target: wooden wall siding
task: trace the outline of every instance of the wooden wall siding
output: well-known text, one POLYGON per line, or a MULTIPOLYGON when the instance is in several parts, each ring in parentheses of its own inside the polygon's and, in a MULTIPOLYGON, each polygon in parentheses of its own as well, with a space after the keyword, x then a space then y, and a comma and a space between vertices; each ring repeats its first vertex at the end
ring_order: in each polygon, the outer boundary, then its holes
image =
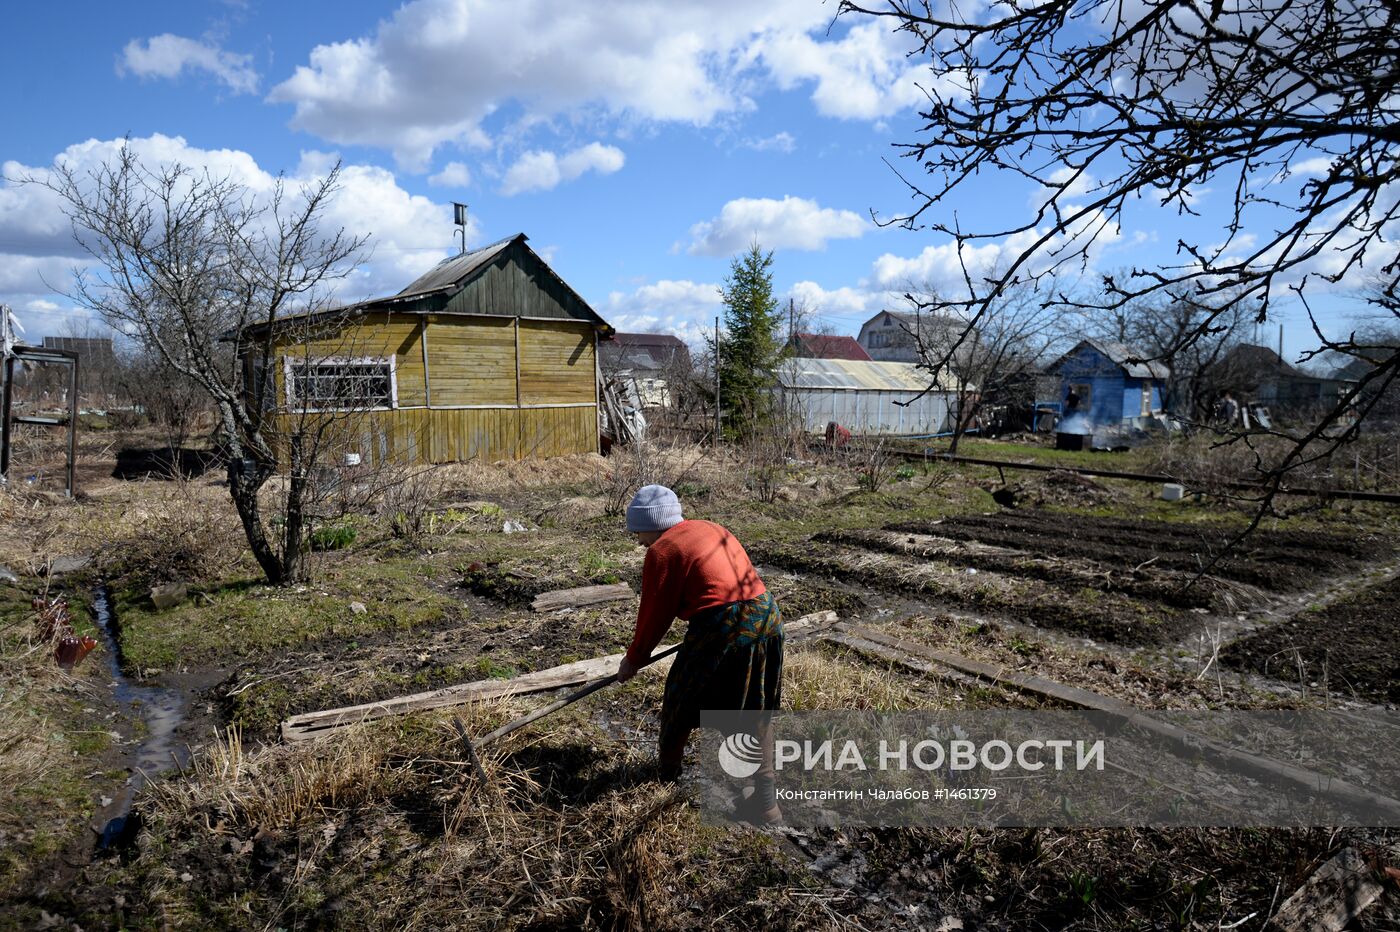
MULTIPOLYGON (((442 410, 421 408, 366 412, 349 419, 342 418, 329 426, 322 461, 327 464, 340 463, 343 452, 359 452, 366 462, 374 465, 388 460, 405 463, 452 463, 476 459, 494 461, 534 457, 540 458, 597 451, 597 408, 593 407, 519 409, 511 408, 442 410)), ((282 415, 285 430, 292 418, 282 415)))
POLYGON ((501 253, 490 266, 481 272, 447 302, 445 310, 452 313, 535 318, 556 318, 566 320, 593 321, 587 310, 573 293, 520 243, 515 243, 501 253))
POLYGON ((306 343, 297 342, 294 333, 278 340, 274 355, 278 405, 286 402, 283 378, 282 357, 287 355, 314 360, 330 357, 395 357, 398 405, 403 406, 426 404, 423 359, 417 316, 377 314, 349 321, 336 334, 306 343))
POLYGON ((428 325, 428 354, 432 406, 437 407, 463 405, 512 405, 516 404, 514 324, 510 318, 468 318, 434 317, 428 325))
POLYGON ((520 325, 520 342, 521 405, 595 403, 596 370, 594 360, 595 344, 592 327, 576 323, 535 321, 521 320, 520 325))

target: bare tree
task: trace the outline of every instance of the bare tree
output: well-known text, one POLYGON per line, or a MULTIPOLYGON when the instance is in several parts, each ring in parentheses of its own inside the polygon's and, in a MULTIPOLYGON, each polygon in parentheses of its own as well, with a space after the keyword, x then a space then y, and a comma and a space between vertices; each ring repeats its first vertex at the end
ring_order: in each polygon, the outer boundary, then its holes
MULTIPOLYGON (((220 440, 229 453, 228 485, 253 555, 269 581, 281 585, 305 573, 306 498, 314 481, 314 460, 321 447, 325 421, 302 421, 309 433, 279 425, 273 416, 279 404, 270 374, 275 341, 286 336, 271 324, 292 311, 310 312, 329 307, 328 287, 352 270, 366 240, 339 230, 326 234, 320 228, 321 215, 337 188, 338 164, 321 180, 290 193, 282 178, 262 197, 233 180, 179 164, 147 167, 127 144, 109 163, 82 175, 60 164, 49 177, 26 179, 46 186, 61 196, 78 242, 96 260, 93 268, 77 277, 71 297, 160 357, 170 368, 199 385, 217 409, 220 440), (264 518, 258 493, 279 468, 279 452, 288 475, 279 528, 264 518)), ((334 321, 307 314, 323 330, 334 330, 334 321)))
POLYGON ((1251 315, 1244 305, 1227 295, 1212 301, 1195 300, 1189 295, 1174 297, 1163 295, 1129 302, 1104 301, 1105 307, 1094 309, 1085 324, 1088 333, 1121 343, 1142 354, 1144 360, 1161 361, 1167 368, 1164 408, 1195 423, 1208 420, 1220 391, 1235 388, 1226 377, 1224 362, 1231 351, 1240 345, 1251 315))
POLYGON ((122 354, 116 384, 119 391, 127 400, 141 408, 150 422, 160 430, 172 458, 177 457, 186 444, 197 421, 210 407, 209 396, 198 382, 170 365, 148 346, 137 345, 122 354))
MULTIPOLYGON (((1057 0, 1031 4, 1002 0, 966 8, 928 0, 894 0, 874 6, 843 0, 841 13, 885 18, 912 38, 930 67, 922 135, 900 147, 924 175, 908 179, 916 206, 897 222, 949 234, 961 249, 981 241, 1014 237, 1010 260, 993 275, 967 275, 968 293, 944 304, 962 312, 972 330, 1011 286, 1086 267, 1099 235, 1117 229, 1128 201, 1148 197, 1185 215, 1196 215, 1195 194, 1206 184, 1228 187, 1234 194, 1231 214, 1197 242, 1180 242, 1178 264, 1105 277, 1097 308, 1149 300, 1192 301, 1212 308, 1180 342, 1194 342, 1224 314, 1240 308, 1262 322, 1278 299, 1294 295, 1312 315, 1308 289, 1318 284, 1336 284, 1368 267, 1385 281, 1372 305, 1394 317, 1400 268, 1395 243, 1400 165, 1400 70, 1395 63, 1400 7, 1388 0, 1243 0, 1230 4, 1197 0, 1057 0), (977 175, 1026 178, 1046 194, 1022 219, 999 228, 965 229, 955 213, 938 215, 934 208, 977 175)), ((1264 485, 1253 524, 1269 513, 1290 472, 1329 455, 1357 429, 1333 430, 1354 404, 1364 410, 1400 372, 1400 352, 1379 350, 1376 363, 1313 428, 1288 440, 1279 456, 1261 457, 1258 477, 1264 485)), ((1357 341, 1330 338, 1312 321, 1321 349, 1344 351, 1357 341)))
MULTIPOLYGON (((982 313, 974 329, 949 323, 934 327, 918 325, 907 328, 915 342, 921 367, 930 373, 931 385, 955 393, 957 409, 949 451, 956 455, 960 440, 987 407, 1035 402, 1034 396, 1026 400, 1024 388, 1033 396, 1038 367, 1053 348, 1065 339, 1067 319, 1030 283, 1010 287, 982 313)), ((916 321, 948 303, 935 286, 925 284, 908 288, 904 297, 915 309, 916 321)))

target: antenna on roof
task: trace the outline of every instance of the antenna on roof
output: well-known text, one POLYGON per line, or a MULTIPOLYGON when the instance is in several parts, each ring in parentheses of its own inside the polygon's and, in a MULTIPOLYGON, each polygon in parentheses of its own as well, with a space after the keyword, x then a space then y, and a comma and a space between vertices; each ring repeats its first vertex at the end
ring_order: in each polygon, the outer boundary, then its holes
POLYGON ((463 203, 453 202, 454 212, 454 224, 458 227, 458 231, 461 236, 461 254, 465 254, 466 231, 468 211, 467 205, 463 203))

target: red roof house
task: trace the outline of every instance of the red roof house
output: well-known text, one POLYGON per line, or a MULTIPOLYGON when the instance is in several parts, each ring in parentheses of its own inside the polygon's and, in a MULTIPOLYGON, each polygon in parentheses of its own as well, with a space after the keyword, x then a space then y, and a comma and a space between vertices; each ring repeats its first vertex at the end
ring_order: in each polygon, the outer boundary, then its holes
POLYGON ((855 361, 871 361, 871 357, 854 337, 806 333, 797 333, 789 343, 794 355, 803 358, 850 360, 855 361))

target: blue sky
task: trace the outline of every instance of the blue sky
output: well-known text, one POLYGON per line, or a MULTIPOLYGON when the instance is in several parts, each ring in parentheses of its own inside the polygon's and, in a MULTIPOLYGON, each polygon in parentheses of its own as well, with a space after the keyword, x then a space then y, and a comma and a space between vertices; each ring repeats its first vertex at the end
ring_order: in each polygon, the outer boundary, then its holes
MULTIPOLYGON (((337 157, 346 165, 344 187, 328 221, 373 236, 371 258, 341 289, 347 299, 393 292, 455 249, 450 202, 470 205, 472 246, 523 231, 563 277, 619 329, 664 330, 693 340, 718 310, 718 292, 731 256, 754 238, 775 252, 775 286, 836 332, 851 333, 914 282, 950 286, 957 276, 956 255, 944 237, 871 224, 911 207, 906 188, 884 160, 909 170, 890 144, 915 138, 924 72, 885 23, 833 18, 834 2, 775 0, 760 7, 734 0, 673 4, 644 0, 591 4, 551 0, 417 0, 407 4, 210 2, 181 4, 27 3, 10 8, 0 46, 4 117, 0 169, 6 178, 42 172, 61 157, 78 166, 96 164, 128 135, 146 158, 209 165, 257 188, 277 173, 310 179, 337 157)), ((0 300, 14 308, 32 341, 82 315, 59 292, 80 260, 54 201, 39 189, 0 181, 0 300)), ((1172 212, 1143 203, 1094 254, 1099 269, 1168 262, 1182 223, 1172 212)), ((987 177, 950 204, 967 221, 1007 227, 1023 217, 1035 193, 1020 182, 987 177)), ((1298 310, 1282 309, 1290 356, 1313 344, 1298 310)), ((1322 299, 1329 326, 1343 326, 1344 295, 1322 299)), ((1201 191, 1206 224, 1215 223, 1211 191, 1201 191)))

